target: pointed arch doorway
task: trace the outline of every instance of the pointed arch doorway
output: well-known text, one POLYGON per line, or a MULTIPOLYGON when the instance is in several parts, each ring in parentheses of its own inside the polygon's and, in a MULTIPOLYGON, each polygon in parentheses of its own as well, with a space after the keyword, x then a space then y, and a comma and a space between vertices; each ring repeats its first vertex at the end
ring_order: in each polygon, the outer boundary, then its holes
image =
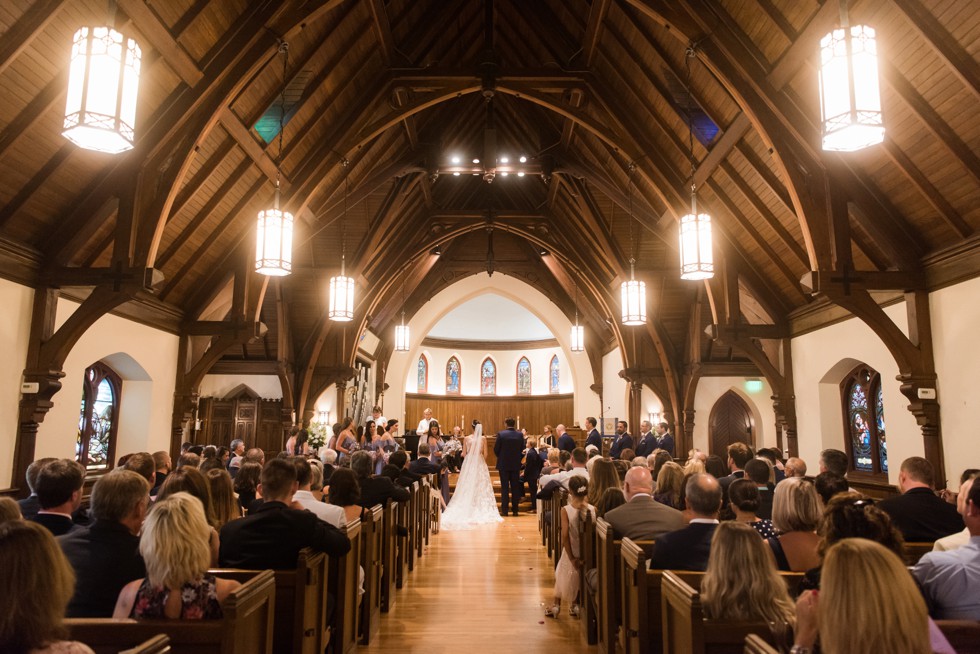
POLYGON ((751 410, 745 401, 733 390, 729 390, 717 400, 711 410, 709 417, 709 436, 710 454, 715 454, 721 457, 723 461, 727 461, 727 446, 735 442, 742 442, 755 448, 755 428, 751 410))

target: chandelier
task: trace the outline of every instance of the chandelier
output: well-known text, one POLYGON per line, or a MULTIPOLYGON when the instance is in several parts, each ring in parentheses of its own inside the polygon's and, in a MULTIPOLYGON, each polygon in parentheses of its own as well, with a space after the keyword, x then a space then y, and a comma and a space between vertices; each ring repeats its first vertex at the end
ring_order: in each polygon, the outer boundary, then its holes
POLYGON ((63 136, 82 148, 114 154, 132 149, 134 145, 134 128, 141 63, 141 50, 137 43, 111 27, 82 27, 74 34, 70 59, 68 87, 63 136))
POLYGON ((856 151, 884 141, 884 130, 878 72, 876 37, 874 28, 864 25, 849 26, 846 0, 840 0, 841 26, 821 38, 819 81, 822 141, 822 149, 830 151, 856 151))
POLYGON ((635 164, 630 163, 629 168, 628 195, 630 242, 630 280, 623 282, 621 286, 622 324, 629 326, 638 326, 646 323, 646 291, 644 282, 635 279, 635 249, 633 235, 632 186, 635 164))
POLYGON ((283 135, 285 108, 285 94, 287 82, 288 44, 284 41, 280 41, 279 52, 283 57, 283 80, 280 98, 278 149, 273 207, 259 212, 257 222, 255 271, 266 276, 284 276, 291 274, 292 262, 293 214, 280 210, 280 181, 283 146, 283 135))
POLYGON ((328 316, 331 321, 346 322, 353 320, 354 314, 354 282, 353 278, 346 276, 345 265, 346 243, 346 225, 349 189, 349 160, 345 159, 341 162, 345 169, 344 210, 341 225, 342 230, 341 247, 341 275, 330 278, 328 316))
POLYGON ((712 246, 712 233, 711 218, 708 213, 699 213, 697 203, 696 170, 696 160, 693 146, 692 85, 690 60, 696 55, 692 45, 686 52, 688 96, 689 155, 691 167, 690 187, 691 191, 691 212, 681 218, 679 228, 680 277, 684 280, 701 280, 713 278, 714 273, 712 246))

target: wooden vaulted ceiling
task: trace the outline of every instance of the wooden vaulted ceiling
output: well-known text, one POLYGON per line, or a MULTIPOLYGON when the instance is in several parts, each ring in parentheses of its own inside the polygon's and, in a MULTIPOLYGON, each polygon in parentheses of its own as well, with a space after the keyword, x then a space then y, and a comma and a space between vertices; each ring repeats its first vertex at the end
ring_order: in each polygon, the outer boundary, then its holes
POLYGON ((920 272, 947 252, 976 245, 980 216, 980 17, 972 0, 851 0, 850 19, 877 27, 887 141, 862 153, 832 156, 819 152, 816 41, 838 21, 837 0, 450 0, 167 0, 118 0, 117 24, 138 39, 144 54, 135 151, 117 157, 80 150, 60 137, 70 37, 79 26, 105 21, 105 0, 10 0, 0 8, 0 228, 5 252, 19 251, 19 271, 5 264, 3 274, 34 284, 73 285, 65 270, 109 267, 120 261, 161 270, 165 280, 142 302, 174 325, 225 316, 234 272, 246 269, 254 247, 255 214, 271 202, 278 141, 267 144, 253 126, 278 100, 283 71, 275 40, 287 40, 289 92, 282 167, 284 204, 297 215, 293 275, 271 283, 256 314, 270 331, 226 351, 227 360, 286 361, 310 371, 347 360, 355 329, 369 328, 385 340, 403 308, 411 316, 435 293, 462 277, 486 270, 491 230, 495 273, 513 275, 544 291, 570 317, 577 307, 598 344, 631 346, 638 366, 677 367, 695 351, 700 361, 734 356, 700 335, 711 321, 711 285, 679 281, 675 221, 688 207, 688 116, 695 116, 700 202, 714 217, 718 266, 737 273, 740 321, 783 326, 814 303, 800 283, 801 275, 845 256, 826 252, 826 240, 812 232, 825 218, 801 215, 801 207, 822 206, 804 193, 815 166, 823 169, 847 207, 850 255, 855 270, 920 272), (500 151, 526 155, 549 174, 484 182, 478 177, 435 174, 451 153, 480 157, 490 90, 500 151), (339 270, 342 240, 360 294, 354 330, 325 321, 326 280, 339 270), (618 326, 618 284, 629 274, 630 251, 636 251, 636 275, 647 282, 653 320, 638 335, 618 326), (651 343, 652 360, 633 344, 637 337, 651 343), (121 212, 134 187, 138 211, 121 212))

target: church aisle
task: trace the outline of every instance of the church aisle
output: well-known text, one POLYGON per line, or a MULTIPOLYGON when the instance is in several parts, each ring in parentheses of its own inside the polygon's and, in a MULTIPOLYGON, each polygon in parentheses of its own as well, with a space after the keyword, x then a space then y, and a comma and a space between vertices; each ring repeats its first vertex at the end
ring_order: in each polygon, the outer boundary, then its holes
POLYGON ((509 517, 498 526, 460 532, 443 531, 432 536, 429 548, 415 570, 407 576, 405 588, 397 592, 395 608, 380 619, 380 633, 374 637, 369 647, 358 647, 359 652, 397 652, 414 651, 435 654, 440 652, 519 651, 536 652, 551 651, 571 654, 596 651, 585 643, 580 620, 568 617, 566 605, 559 620, 544 618, 544 602, 551 599, 554 581, 553 567, 541 543, 535 514, 523 514, 517 518, 509 517))

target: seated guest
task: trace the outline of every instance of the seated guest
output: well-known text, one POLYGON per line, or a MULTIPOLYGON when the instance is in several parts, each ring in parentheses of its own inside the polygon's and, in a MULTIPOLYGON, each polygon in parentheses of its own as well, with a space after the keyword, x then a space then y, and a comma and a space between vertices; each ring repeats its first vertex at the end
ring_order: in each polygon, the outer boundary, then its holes
POLYGON ((298 489, 293 496, 294 503, 298 503, 304 509, 313 513, 322 520, 338 528, 342 527, 346 522, 343 510, 336 506, 330 505, 316 499, 311 492, 312 475, 313 469, 304 456, 294 456, 289 458, 296 470, 298 489))
POLYGON ((660 468, 660 472, 656 479, 656 493, 653 495, 655 500, 665 505, 675 509, 681 510, 683 506, 681 499, 681 493, 684 477, 684 472, 680 465, 671 461, 667 461, 660 468))
POLYGON ((631 463, 636 456, 635 451, 630 448, 623 448, 620 453, 618 459, 627 463, 631 463))
POLYGON ((848 467, 848 457, 846 453, 840 450, 830 448, 821 451, 819 458, 819 473, 827 472, 831 472, 837 476, 846 478, 848 467))
POLYGON ((74 570, 76 577, 75 593, 67 608, 67 617, 111 617, 122 586, 147 574, 139 552, 140 534, 149 503, 149 484, 142 476, 130 470, 118 469, 101 477, 93 487, 90 503, 91 525, 74 531, 58 538, 61 548, 74 570))
POLYGON ((202 462, 199 454, 189 451, 179 456, 175 469, 176 470, 180 470, 181 468, 188 467, 199 468, 202 462))
POLYGON ((395 485, 388 477, 373 475, 374 461, 372 456, 369 452, 359 451, 353 454, 351 458, 351 469, 357 477, 360 488, 360 503, 362 507, 368 509, 377 504, 385 506, 391 501, 398 502, 404 502, 409 500, 411 495, 407 489, 395 485))
POLYGON ((963 517, 971 536, 968 544, 960 548, 944 552, 932 552, 925 554, 913 568, 913 573, 932 608, 932 615, 937 619, 980 620, 980 483, 975 480, 968 480, 969 489, 960 493, 968 495, 964 501, 965 511, 963 517))
POLYGON ((244 461, 241 466, 238 473, 235 478, 234 489, 238 497, 238 502, 244 513, 248 513, 251 509, 253 504, 257 498, 257 488, 259 483, 262 470, 262 464, 254 461, 244 461))
POLYGON ((48 463, 58 460, 52 457, 45 457, 32 462, 28 467, 26 472, 25 479, 30 493, 29 497, 18 500, 22 517, 26 520, 32 520, 40 509, 40 505, 36 493, 36 484, 38 475, 42 467, 48 463))
POLYGON ((157 502, 179 492, 185 492, 197 498, 201 503, 208 521, 212 528, 210 542, 212 553, 212 564, 216 565, 218 560, 219 542, 218 521, 216 517, 211 491, 206 478, 197 468, 185 466, 176 470, 168 476, 157 497, 157 502))
POLYGON ((73 523, 72 513, 79 509, 81 503, 85 469, 77 462, 66 459, 58 459, 48 463, 39 470, 35 488, 40 507, 33 520, 48 529, 55 536, 63 535, 79 527, 73 523))
POLYGON ((63 622, 66 607, 73 594, 75 578, 71 568, 50 532, 40 525, 27 520, 13 520, 0 525, 0 626, 0 652, 15 654, 94 654, 90 648, 78 642, 59 640, 65 633, 63 622))
POLYGON ((770 466, 763 460, 757 458, 746 462, 744 471, 746 477, 756 484, 759 496, 759 507, 756 512, 757 516, 763 519, 771 519, 772 515, 773 492, 770 488, 770 466))
POLYGON ((736 442, 729 445, 727 449, 728 458, 727 463, 730 474, 719 479, 723 492, 723 497, 724 505, 727 506, 728 502, 728 486, 736 479, 744 478, 744 465, 755 457, 752 448, 741 442, 736 442))
MULTIPOLYGON (((874 500, 857 492, 846 492, 835 495, 826 507, 818 529, 819 542, 818 553, 822 559, 830 547, 839 541, 848 538, 864 538, 881 544, 905 561, 905 547, 901 535, 893 525, 888 515, 875 506, 874 500)), ((800 585, 801 589, 818 589, 820 585, 821 567, 809 569, 800 585)))
POLYGON ((323 465, 322 469, 323 473, 323 486, 329 486, 331 476, 334 470, 338 458, 338 454, 336 450, 329 448, 325 448, 320 453, 320 459, 323 465))
POLYGON ((600 499, 596 505, 596 509, 597 517, 603 517, 610 511, 626 504, 626 499, 621 489, 613 488, 608 488, 600 499))
POLYGON ((784 465, 780 458, 780 450, 776 448, 760 448, 757 453, 757 458, 762 458, 768 463, 772 473, 772 477, 770 481, 773 486, 781 481, 786 477, 784 465))
POLYGON ((749 479, 741 479, 733 481, 729 488, 730 507, 734 514, 734 521, 750 525, 764 539, 773 538, 777 535, 770 519, 758 518, 757 513, 759 506, 759 490, 756 483, 749 479))
POLYGON ((172 468, 172 461, 169 453, 165 451, 156 451, 153 455, 155 470, 154 479, 150 493, 151 497, 155 497, 167 476, 170 472, 172 468))
MULTIPOLYGON (((572 456, 571 451, 565 450, 559 450, 559 459, 558 472, 570 470, 570 463, 572 456)), ((586 459, 590 458, 587 451, 586 459)), ((551 474, 555 474, 554 469, 551 474)))
POLYGON ((113 615, 117 619, 218 619, 222 617, 221 602, 241 584, 237 581, 221 579, 207 573, 211 560, 209 541, 211 527, 207 522, 201 501, 187 493, 178 492, 156 502, 148 514, 140 541, 140 551, 146 563, 146 577, 130 582, 120 591, 113 615))
POLYGON ((265 451, 259 448, 249 448, 244 455, 243 463, 247 461, 257 462, 264 467, 265 462, 265 451))
POLYGON ((641 467, 650 468, 646 457, 640 456, 635 456, 630 463, 630 467, 641 467))
POLYGON ((338 468, 335 472, 329 490, 328 500, 330 504, 344 509, 346 523, 359 519, 362 511, 360 503, 360 487, 355 474, 349 468, 338 468))
POLYGON ((392 453, 389 457, 388 464, 383 468, 382 473, 398 485, 404 488, 408 488, 417 481, 421 480, 423 476, 412 472, 409 468, 409 458, 406 450, 399 450, 392 453))
POLYGON ((806 477, 807 468, 806 463, 801 459, 797 457, 790 457, 786 462, 784 466, 785 477, 806 477))
POLYGON ((311 469, 310 492, 315 501, 320 502, 324 502, 323 491, 324 486, 323 481, 323 469, 321 460, 313 458, 307 460, 310 465, 311 469))
POLYGON ((0 524, 13 520, 20 520, 22 517, 19 504, 11 498, 7 497, 0 497, 0 524))
POLYGON ((786 479, 777 486, 774 495, 773 516, 772 523, 780 536, 767 539, 775 557, 779 569, 783 571, 803 572, 820 565, 820 558, 818 551, 819 538, 815 531, 822 517, 822 505, 812 482, 802 478, 795 477, 786 479))
MULTIPOLYGON (((713 536, 707 569, 701 584, 700 595, 706 619, 745 622, 763 622, 794 625, 795 621, 795 605, 790 598, 786 584, 772 564, 772 558, 765 543, 751 527, 737 522, 723 522, 718 525, 713 536)), ((739 479, 730 486, 730 492, 739 484, 752 483, 739 479)))
POLYGON ((423 442, 418 445, 418 458, 412 462, 409 469, 412 472, 420 475, 439 474, 442 468, 431 460, 431 453, 429 445, 423 442))
POLYGON ((603 518, 612 526, 617 538, 629 537, 633 540, 653 540, 668 532, 679 530, 685 525, 681 512, 654 500, 653 495, 655 486, 648 468, 631 468, 626 475, 623 493, 626 500, 625 504, 606 513, 603 518))
POLYGON ((121 468, 132 471, 144 477, 151 486, 155 484, 156 480, 156 465, 152 455, 146 452, 137 452, 130 455, 126 462, 121 468))
POLYGON ((242 512, 234 493, 233 482, 227 470, 223 467, 209 469, 204 475, 209 487, 212 509, 214 516, 214 528, 218 530, 229 521, 242 517, 242 512))
POLYGON ((929 654, 933 652, 949 653, 954 651, 928 616, 925 604, 902 560, 882 545, 862 538, 847 538, 830 547, 824 560, 820 593, 810 590, 803 593, 797 602, 797 619, 793 651, 811 652, 819 637, 820 651, 826 654, 843 654, 862 652, 929 654))
POLYGON ((295 567, 299 550, 306 547, 325 552, 330 556, 342 556, 350 550, 350 541, 342 532, 332 525, 321 520, 308 511, 292 508, 293 497, 298 488, 296 469, 290 462, 282 459, 272 459, 263 468, 258 490, 265 501, 246 517, 226 524, 221 530, 221 547, 219 559, 222 567, 254 569, 289 569, 295 567))
POLYGON ((957 512, 956 507, 937 496, 933 489, 935 485, 934 469, 931 463, 922 457, 911 457, 902 462, 899 474, 899 484, 902 494, 882 500, 878 507, 890 514, 893 522, 902 533, 907 542, 933 541, 958 532, 964 528, 963 518, 957 512))
MULTIPOLYGON (((961 475, 959 492, 955 495, 955 503, 958 512, 964 519, 966 523, 966 503, 973 481, 980 476, 980 471, 973 469, 968 469, 961 475)), ((933 551, 948 551, 967 545, 970 541, 970 537, 969 529, 967 527, 962 531, 937 540, 934 544, 933 551)))
POLYGON ((693 516, 688 526, 663 535, 656 539, 653 555, 649 564, 649 569, 673 569, 702 571, 706 569, 711 548, 711 541, 718 524, 718 515, 721 508, 722 492, 719 480, 706 473, 692 475, 685 485, 685 499, 687 508, 693 516))
POLYGON ((840 493, 849 492, 848 482, 844 477, 828 471, 818 474, 814 481, 815 487, 824 505, 827 505, 834 496, 840 493))
POLYGON ((591 463, 591 468, 589 468, 589 481, 588 504, 595 507, 608 489, 612 488, 622 490, 622 484, 614 463, 612 461, 598 458, 589 461, 587 465, 591 463))
POLYGON ((546 459, 541 471, 540 477, 543 477, 553 473, 559 469, 560 451, 556 448, 552 447, 547 450, 546 459))
POLYGON ((705 471, 719 479, 727 475, 729 473, 726 469, 724 461, 722 460, 720 456, 712 454, 707 459, 705 463, 705 471))

